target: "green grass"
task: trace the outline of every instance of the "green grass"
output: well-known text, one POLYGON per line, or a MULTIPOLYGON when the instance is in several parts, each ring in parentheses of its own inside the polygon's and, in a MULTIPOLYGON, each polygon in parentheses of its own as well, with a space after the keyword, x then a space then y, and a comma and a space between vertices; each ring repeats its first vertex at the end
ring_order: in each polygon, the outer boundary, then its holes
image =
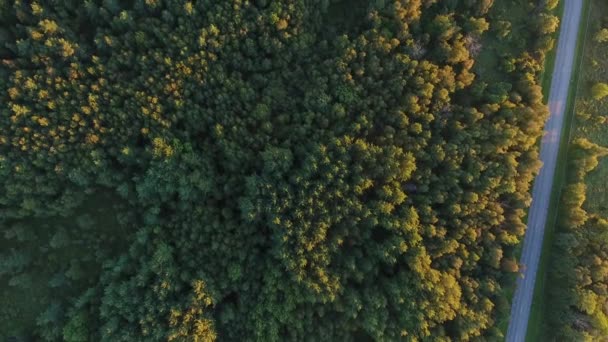
MULTIPOLYGON (((577 100, 578 90, 581 84, 581 70, 583 58, 582 54, 589 38, 588 28, 591 11, 591 1, 585 0, 583 10, 577 45, 577 51, 572 80, 574 86, 570 86, 568 97, 564 124, 553 185, 553 192, 551 198, 542 251, 538 271, 526 340, 532 342, 547 341, 545 317, 546 311, 550 309, 547 303, 546 293, 547 283, 547 272, 550 261, 552 247, 556 230, 561 191, 566 180, 569 143, 575 125, 577 124, 573 114, 577 100)), ((542 82, 545 83, 546 76, 542 82)))

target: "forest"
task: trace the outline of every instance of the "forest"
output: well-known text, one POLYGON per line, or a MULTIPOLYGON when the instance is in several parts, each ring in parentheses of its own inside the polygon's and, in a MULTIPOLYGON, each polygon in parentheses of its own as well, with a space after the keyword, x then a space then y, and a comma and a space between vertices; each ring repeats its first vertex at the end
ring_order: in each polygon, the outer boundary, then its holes
POLYGON ((608 62, 605 57, 608 52, 608 3, 600 0, 593 0, 588 3, 587 22, 585 26, 581 65, 578 78, 570 145, 567 156, 568 161, 566 177, 562 191, 556 230, 550 252, 551 258, 547 274, 547 290, 545 294, 545 305, 541 335, 547 340, 584 341, 605 341, 608 334, 608 223, 608 195, 606 184, 608 173, 608 136, 606 111, 608 104, 606 97, 608 88, 608 62))
POLYGON ((510 310, 506 289, 517 275, 519 245, 523 237, 531 183, 539 168, 538 143, 547 114, 539 79, 559 21, 552 13, 557 0, 209 0, 193 1, 161 0, 0 0, 0 303, 0 338, 21 341, 492 341, 504 338, 498 322, 510 310))

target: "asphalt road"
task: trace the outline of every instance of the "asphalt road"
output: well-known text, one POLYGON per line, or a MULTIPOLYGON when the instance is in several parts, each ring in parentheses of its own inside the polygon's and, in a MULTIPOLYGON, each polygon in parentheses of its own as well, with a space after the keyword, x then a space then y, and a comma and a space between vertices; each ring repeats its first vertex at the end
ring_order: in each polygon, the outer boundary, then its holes
POLYGON ((520 342, 525 341, 539 262, 543 243, 543 239, 552 191, 552 189, 569 89, 571 81, 583 4, 582 0, 565 0, 565 7, 562 19, 554 69, 549 97, 550 116, 545 126, 545 134, 542 140, 540 150, 540 156, 543 166, 534 183, 532 195, 533 199, 528 215, 528 226, 525 236, 520 264, 526 265, 522 277, 518 278, 516 289, 514 294, 506 340, 508 342, 520 342))

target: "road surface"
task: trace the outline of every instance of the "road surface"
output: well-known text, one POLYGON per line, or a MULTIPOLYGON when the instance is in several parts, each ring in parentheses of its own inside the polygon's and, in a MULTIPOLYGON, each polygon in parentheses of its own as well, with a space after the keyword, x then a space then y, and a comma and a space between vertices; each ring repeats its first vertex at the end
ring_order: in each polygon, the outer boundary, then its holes
POLYGON ((525 236, 520 263, 524 264, 523 278, 518 278, 516 289, 513 299, 506 342, 525 342, 527 328, 534 291, 536 276, 542 248, 545 226, 547 219, 563 124, 577 45, 577 41, 583 5, 583 0, 565 0, 565 6, 561 24, 559 39, 549 98, 550 116, 545 126, 545 134, 542 140, 540 150, 540 157, 543 163, 541 170, 534 183, 532 196, 533 200, 528 215, 528 226, 525 236))

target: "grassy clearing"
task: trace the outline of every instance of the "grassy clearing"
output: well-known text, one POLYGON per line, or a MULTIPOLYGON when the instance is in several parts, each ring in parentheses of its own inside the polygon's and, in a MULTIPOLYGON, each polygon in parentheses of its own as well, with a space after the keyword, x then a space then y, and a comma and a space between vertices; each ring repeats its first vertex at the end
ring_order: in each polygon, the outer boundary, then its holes
MULTIPOLYGON (((547 287, 553 285, 546 282, 552 247, 556 231, 561 191, 566 179, 569 144, 572 139, 576 137, 585 136, 591 140, 601 144, 600 140, 583 133, 588 130, 585 123, 581 123, 580 116, 575 117, 574 112, 579 113, 582 102, 587 102, 588 97, 589 79, 594 72, 589 70, 589 61, 597 54, 592 51, 598 49, 591 41, 594 32, 594 28, 599 22, 602 13, 607 13, 608 4, 598 1, 585 0, 577 50, 577 58, 573 75, 573 82, 575 86, 570 88, 568 99, 565 122, 562 134, 564 138, 561 142, 557 168, 553 186, 553 191, 543 245, 543 249, 539 266, 527 336, 527 342, 547 341, 546 311, 551 309, 547 304, 546 291, 547 287)), ((604 177, 608 174, 608 165, 604 159, 595 173, 587 177, 588 186, 587 203, 589 203, 590 191, 595 192, 597 186, 606 187, 602 181, 592 182, 592 175, 597 176, 603 169, 604 177)), ((608 132, 604 131, 604 136, 608 139, 608 132)), ((608 140, 603 145, 608 145, 608 140)))

